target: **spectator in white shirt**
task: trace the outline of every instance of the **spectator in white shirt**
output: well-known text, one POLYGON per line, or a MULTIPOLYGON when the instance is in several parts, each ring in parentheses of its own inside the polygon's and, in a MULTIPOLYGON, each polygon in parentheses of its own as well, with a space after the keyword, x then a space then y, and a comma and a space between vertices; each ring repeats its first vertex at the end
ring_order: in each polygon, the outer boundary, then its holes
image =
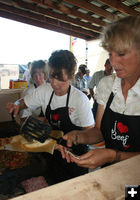
POLYGON ((26 70, 25 71, 23 75, 23 80, 26 81, 27 81, 27 86, 31 85, 30 84, 31 78, 30 70, 31 66, 31 62, 28 62, 27 67, 28 65, 28 69, 26 70))

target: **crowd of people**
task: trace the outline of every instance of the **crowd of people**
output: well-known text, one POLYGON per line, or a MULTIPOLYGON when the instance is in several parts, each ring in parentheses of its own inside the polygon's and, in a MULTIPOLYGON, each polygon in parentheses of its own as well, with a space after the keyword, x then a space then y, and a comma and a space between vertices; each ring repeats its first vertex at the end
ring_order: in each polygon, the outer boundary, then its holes
MULTIPOLYGON (((35 168, 34 172, 31 176, 44 176, 47 183, 51 185, 82 175, 88 173, 88 169, 94 169, 98 167, 104 167, 109 165, 129 158, 136 155, 140 154, 140 130, 139 126, 140 116, 140 105, 139 107, 140 98, 140 16, 129 16, 114 22, 105 28, 101 40, 101 44, 104 49, 108 51, 109 57, 105 63, 105 70, 96 72, 90 77, 90 71, 85 64, 79 66, 77 74, 75 74, 77 62, 73 53, 67 50, 60 50, 54 51, 48 59, 47 63, 41 60, 30 63, 30 72, 33 82, 23 94, 23 97, 17 103, 11 102, 6 105, 6 109, 16 117, 19 113, 21 120, 25 120, 28 116, 32 115, 40 117, 46 120, 54 130, 61 130, 64 134, 63 138, 67 143, 67 147, 56 145, 53 155, 46 153, 36 153, 33 160, 37 154, 37 160, 41 159, 42 162, 37 163, 37 167, 32 163, 29 172, 35 168), (96 144, 103 141, 105 142, 105 148, 88 150, 88 145, 96 144), (89 98, 93 98, 94 102, 93 111, 92 111, 89 98), (79 157, 76 157, 71 154, 66 150, 70 150, 79 157), (37 168, 43 170, 38 172, 37 168)), ((20 169, 20 175, 24 172, 20 169)))

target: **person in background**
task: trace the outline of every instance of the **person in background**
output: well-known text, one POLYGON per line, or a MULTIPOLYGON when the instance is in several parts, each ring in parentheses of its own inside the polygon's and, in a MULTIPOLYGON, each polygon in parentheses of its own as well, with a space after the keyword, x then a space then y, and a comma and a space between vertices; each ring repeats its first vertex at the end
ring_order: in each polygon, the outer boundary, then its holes
MULTIPOLYGON (((87 65, 83 64, 80 64, 79 67, 81 67, 85 69, 86 70, 87 69, 87 65)), ((76 73, 74 77, 75 77, 75 79, 79 78, 79 69, 78 67, 78 72, 76 73)), ((84 71, 84 73, 85 73, 85 72, 84 71)))
POLYGON ((26 81, 27 81, 27 86, 29 86, 31 82, 31 73, 30 75, 31 62, 28 62, 27 67, 28 67, 27 71, 26 69, 23 75, 23 80, 26 81))
MULTIPOLYGON (((110 63, 109 59, 107 59, 104 65, 105 69, 104 71, 102 70, 95 72, 91 78, 91 79, 88 83, 88 87, 90 91, 90 95, 92 99, 93 97, 93 102, 94 100, 92 111, 93 111, 94 119, 96 119, 97 108, 98 106, 96 99, 96 91, 94 95, 95 86, 97 88, 98 85, 100 80, 104 77, 107 76, 111 75, 113 71, 113 68, 111 64, 110 63)), ((105 90, 104 92, 106 92, 105 90)))
POLYGON ((86 65, 82 64, 81 64, 78 69, 78 71, 74 78, 74 81, 73 86, 74 86, 78 89, 80 90, 88 96, 89 94, 89 90, 87 85, 87 81, 84 77, 84 76, 86 73, 86 65))
MULTIPOLYGON (((72 52, 65 50, 60 50, 53 52, 48 60, 49 72, 49 79, 50 83, 44 84, 37 88, 31 95, 26 95, 20 102, 18 106, 12 103, 7 103, 7 108, 10 113, 14 112, 15 117, 20 110, 27 107, 33 110, 41 106, 44 114, 49 123, 54 130, 59 130, 64 132, 64 134, 68 133, 69 131, 76 130, 88 129, 94 126, 94 120, 89 101, 86 95, 76 88, 70 85, 70 83, 74 75, 76 68, 76 59, 72 52)), ((61 182, 84 174, 88 172, 88 169, 79 167, 74 163, 68 164, 64 158, 63 160, 59 151, 62 147, 61 145, 57 145, 53 155, 46 153, 46 161, 47 165, 46 174, 46 178, 49 185, 61 182)), ((73 153, 80 155, 88 151, 87 145, 78 145, 72 147, 73 153)))
POLYGON ((71 161, 82 167, 86 167, 93 169, 99 166, 105 166, 105 165, 118 162, 140 154, 140 125, 139 127, 140 119, 140 16, 128 16, 110 24, 105 30, 103 35, 102 42, 102 47, 109 52, 109 57, 111 64, 114 68, 116 74, 109 76, 104 77, 100 82, 97 89, 97 96, 98 108, 95 127, 87 130, 81 131, 76 131, 70 132, 63 138, 67 140, 67 144, 70 148, 72 144, 94 144, 99 142, 105 140, 106 149, 99 149, 91 150, 87 153, 81 156, 79 160, 67 154, 66 152, 62 151, 63 158, 66 157, 69 162, 71 161))
POLYGON ((86 75, 85 73, 84 77, 87 81, 88 82, 91 80, 90 71, 89 69, 86 69, 86 75))
MULTIPOLYGON (((24 96, 32 94, 36 88, 45 83, 48 77, 48 71, 46 62, 42 60, 36 60, 38 61, 33 61, 31 64, 31 69, 30 71, 31 77, 33 81, 33 83, 29 85, 29 86, 23 93, 22 97, 24 97, 24 96)), ((32 111, 32 110, 28 108, 21 111, 20 113, 20 117, 21 121, 24 121, 27 117, 31 115, 36 116, 44 116, 41 108, 40 107, 38 108, 37 109, 32 111)))

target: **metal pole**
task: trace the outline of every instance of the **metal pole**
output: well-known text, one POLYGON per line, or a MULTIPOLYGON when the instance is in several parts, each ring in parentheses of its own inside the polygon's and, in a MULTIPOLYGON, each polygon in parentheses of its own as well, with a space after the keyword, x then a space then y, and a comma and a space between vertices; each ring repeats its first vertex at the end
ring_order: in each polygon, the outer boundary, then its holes
POLYGON ((86 40, 86 44, 85 55, 85 63, 88 67, 88 42, 86 40))

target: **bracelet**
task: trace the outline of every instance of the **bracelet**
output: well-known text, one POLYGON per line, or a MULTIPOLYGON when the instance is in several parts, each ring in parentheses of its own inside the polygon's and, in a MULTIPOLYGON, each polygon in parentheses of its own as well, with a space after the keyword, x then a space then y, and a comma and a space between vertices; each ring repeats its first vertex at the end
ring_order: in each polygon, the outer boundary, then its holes
POLYGON ((76 133, 75 138, 75 145, 79 144, 78 143, 78 135, 76 133))

